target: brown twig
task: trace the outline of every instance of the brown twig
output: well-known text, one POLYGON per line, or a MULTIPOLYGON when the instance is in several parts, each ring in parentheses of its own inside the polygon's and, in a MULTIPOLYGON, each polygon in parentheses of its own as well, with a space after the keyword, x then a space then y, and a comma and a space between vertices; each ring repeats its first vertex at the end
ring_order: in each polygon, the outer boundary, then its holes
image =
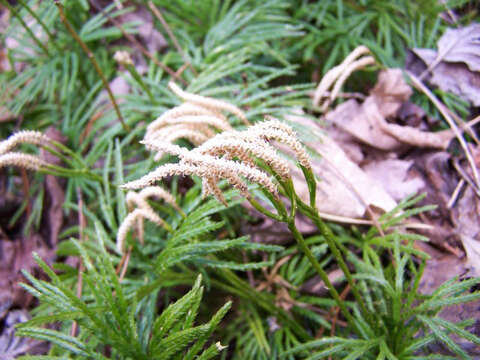
POLYGON ((125 255, 125 260, 122 267, 119 277, 120 282, 124 277, 126 273, 131 255, 132 250, 132 246, 131 245, 128 249, 126 254, 125 255))
POLYGON ((458 160, 455 159, 452 163, 455 169, 466 183, 471 186, 477 196, 480 197, 480 190, 470 178, 468 174, 463 170, 458 161, 458 160))
POLYGON ((188 64, 186 63, 182 65, 175 73, 177 76, 181 76, 184 71, 188 66, 188 64))
POLYGON ((457 125, 450 115, 449 111, 443 103, 423 84, 421 80, 411 73, 407 72, 408 75, 412 81, 413 85, 427 96, 438 109, 445 119, 455 135, 464 151, 468 162, 472 170, 474 181, 477 189, 480 189, 480 177, 477 170, 473 156, 470 150, 457 125))
POLYGON ((465 181, 462 177, 458 183, 447 204, 447 208, 450 209, 453 207, 460 193, 464 186, 465 182, 465 181))
POLYGON ((119 22, 113 18, 108 14, 101 8, 93 2, 91 2, 92 6, 104 16, 116 27, 121 31, 122 35, 141 51, 143 55, 147 57, 163 70, 169 74, 169 75, 183 83, 187 87, 188 83, 182 78, 173 70, 169 67, 162 63, 160 61, 150 54, 148 50, 133 36, 125 31, 119 22))
POLYGON ((148 1, 148 5, 151 10, 160 22, 171 39, 175 47, 182 57, 184 61, 191 69, 195 76, 199 75, 198 74, 192 65, 183 51, 175 36, 171 30, 168 24, 161 13, 159 9, 154 5, 152 1, 148 1))
POLYGON ((105 77, 92 52, 88 47, 81 39, 66 17, 64 12, 63 7, 59 0, 54 1, 58 9, 61 20, 69 32, 75 40, 81 47, 94 67, 102 82, 108 94, 116 113, 118 118, 121 123, 124 130, 129 131, 131 130, 124 121, 117 103, 106 78, 105 77))
MULTIPOLYGON (((340 310, 339 307, 335 307, 333 310, 333 314, 332 325, 330 333, 331 336, 334 336, 335 332, 336 324, 338 321, 338 315, 340 310)), ((350 290, 350 286, 348 283, 345 288, 340 295, 341 300, 345 300, 346 296, 347 296, 350 290)))

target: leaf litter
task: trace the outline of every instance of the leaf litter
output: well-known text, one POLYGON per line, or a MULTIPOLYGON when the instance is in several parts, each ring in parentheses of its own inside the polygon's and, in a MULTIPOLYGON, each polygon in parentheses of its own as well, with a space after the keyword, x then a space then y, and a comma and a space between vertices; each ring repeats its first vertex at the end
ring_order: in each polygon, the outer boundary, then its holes
MULTIPOLYGON (((320 118, 326 125, 316 141, 308 143, 322 158, 314 164, 317 174, 321 178, 317 203, 319 210, 338 217, 365 217, 369 205, 387 211, 399 201, 412 193, 427 193, 422 204, 436 204, 437 209, 421 215, 419 219, 427 228, 415 230, 430 237, 430 244, 418 244, 422 249, 431 255, 420 286, 420 292, 429 293, 443 282, 453 276, 468 277, 480 275, 480 195, 474 179, 479 163, 479 146, 469 144, 461 147, 467 151, 467 158, 452 151, 457 145, 453 139, 459 136, 460 131, 454 128, 433 132, 431 126, 439 121, 430 119, 419 107, 409 101, 413 91, 401 69, 386 69, 379 73, 377 82, 364 101, 353 99, 346 100, 329 111, 327 105, 321 108, 328 111, 320 118)), ((424 64, 416 64, 416 74, 421 74, 429 64, 432 75, 426 79, 444 90, 462 95, 475 106, 479 105, 479 34, 480 26, 476 24, 468 28, 447 31, 440 40, 438 54, 430 50, 414 49, 412 54, 430 57, 424 64), (461 87, 461 91, 455 91, 454 86, 461 87), (454 85, 444 86, 448 82, 454 85)), ((449 307, 442 312, 441 316, 447 319, 466 320, 480 304, 476 303, 449 307)), ((330 105, 333 101, 322 80, 314 96, 314 103, 320 103, 319 87, 328 99, 324 104, 330 105)), ((305 118, 289 119, 305 123, 305 118)), ((307 126, 319 125, 309 120, 307 126)), ((412 64, 407 62, 407 69, 412 70, 412 64)), ((475 324, 471 330, 478 334, 475 324)), ((479 349, 468 349, 476 354, 479 349)), ((331 78, 331 74, 327 73, 324 78, 331 78)), ((305 197, 309 191, 303 189, 305 197)))

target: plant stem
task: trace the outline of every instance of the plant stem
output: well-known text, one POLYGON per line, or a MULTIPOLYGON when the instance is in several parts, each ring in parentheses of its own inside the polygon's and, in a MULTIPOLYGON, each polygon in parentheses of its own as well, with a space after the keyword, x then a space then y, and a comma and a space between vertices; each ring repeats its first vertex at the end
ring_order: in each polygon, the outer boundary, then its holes
POLYGON ((147 49, 133 36, 124 30, 121 24, 101 8, 94 3, 96 2, 91 2, 91 4, 96 10, 101 12, 104 16, 120 30, 125 38, 128 40, 147 57, 151 60, 158 66, 167 73, 174 78, 183 83, 186 87, 188 84, 184 79, 179 76, 169 67, 161 62, 149 53, 147 49))
POLYGON ((63 10, 63 7, 59 0, 55 0, 55 4, 57 7, 62 21, 65 26, 75 40, 81 47, 87 55, 88 58, 94 67, 102 82, 109 96, 113 106, 118 118, 122 125, 125 131, 130 131, 130 129, 124 121, 117 103, 113 94, 106 78, 105 77, 92 52, 88 47, 81 39, 67 19, 63 10))
POLYGON ((139 73, 137 71, 134 65, 129 64, 125 64, 127 65, 124 65, 127 70, 140 86, 147 94, 152 104, 158 104, 154 97, 153 96, 149 88, 147 87, 139 73))
MULTIPOLYGON (((357 288, 355 284, 352 276, 345 262, 341 253, 336 245, 335 241, 334 236, 331 231, 321 219, 315 209, 310 208, 309 211, 301 211, 312 220, 326 240, 328 246, 334 257, 338 263, 341 269, 344 274, 347 281, 351 288, 351 290, 362 311, 369 320, 371 321, 371 315, 366 307, 362 297, 357 288)), ((309 206, 306 206, 299 198, 298 201, 302 210, 309 206)), ((373 322, 369 323, 373 324, 373 322)))
POLYGON ((295 225, 293 219, 289 219, 287 223, 288 227, 298 244, 300 248, 307 257, 314 268, 322 280, 339 307, 342 313, 352 327, 356 329, 356 325, 354 320, 352 316, 346 307, 344 301, 340 297, 337 291, 333 285, 330 281, 327 274, 323 269, 306 244, 304 239, 302 235, 298 230, 295 225))
POLYGON ((2 2, 7 8, 18 20, 37 45, 42 49, 46 56, 50 57, 50 54, 46 46, 41 42, 22 18, 21 16, 16 9, 12 6, 11 6, 7 0, 2 0, 2 2))
POLYGON ((76 177, 78 176, 85 177, 103 184, 103 178, 99 175, 93 173, 87 169, 67 169, 51 164, 47 164, 46 167, 39 168, 39 172, 44 173, 51 175, 65 177, 69 178, 70 177, 76 177))
POLYGON ((271 212, 265 208, 260 204, 253 198, 249 198, 248 200, 253 207, 258 211, 264 215, 277 221, 283 221, 283 218, 280 216, 271 212))
POLYGON ((175 47, 179 53, 182 57, 184 61, 191 69, 194 75, 197 76, 198 74, 183 51, 175 36, 171 30, 168 24, 162 15, 159 9, 154 5, 152 1, 148 1, 148 5, 151 10, 153 13, 158 19, 171 39, 175 47))

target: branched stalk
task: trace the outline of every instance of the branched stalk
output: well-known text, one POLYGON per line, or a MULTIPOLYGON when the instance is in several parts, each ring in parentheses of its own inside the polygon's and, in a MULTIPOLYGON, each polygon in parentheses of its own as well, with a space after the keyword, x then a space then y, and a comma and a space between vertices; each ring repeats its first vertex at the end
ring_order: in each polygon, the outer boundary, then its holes
POLYGON ((356 286, 352 275, 345 262, 342 255, 337 246, 335 241, 334 236, 331 231, 321 219, 318 215, 318 213, 316 210, 309 207, 299 199, 297 199, 301 212, 312 220, 326 240, 328 246, 339 266, 344 274, 348 284, 350 285, 352 292, 362 311, 369 320, 371 320, 371 314, 367 309, 363 300, 363 299, 356 286))
POLYGON ((368 320, 372 320, 371 317, 371 313, 367 309, 362 297, 355 284, 352 276, 345 262, 341 253, 336 245, 335 241, 334 236, 331 231, 320 218, 316 212, 315 215, 312 219, 315 224, 325 238, 328 246, 337 261, 349 284, 352 292, 362 311, 366 316, 368 320))
POLYGON ((288 227, 298 244, 303 253, 305 254, 312 265, 324 283, 329 292, 336 302, 347 321, 354 329, 357 329, 356 324, 352 316, 346 307, 344 302, 331 282, 328 277, 328 275, 322 268, 309 248, 306 244, 304 239, 302 235, 298 230, 295 225, 293 219, 289 219, 287 223, 288 227))
POLYGON ((88 47, 81 39, 66 17, 64 12, 63 7, 59 0, 55 0, 55 5, 57 6, 61 20, 67 29, 75 40, 81 47, 87 55, 88 58, 94 67, 102 82, 108 94, 118 118, 122 125, 125 131, 129 131, 130 129, 124 121, 117 103, 106 78, 105 77, 92 52, 88 47))
MULTIPOLYGON (((289 198, 291 207, 290 211, 290 215, 287 215, 283 202, 273 196, 269 196, 270 200, 280 214, 270 214, 263 209, 257 209, 264 214, 276 220, 280 217, 282 222, 285 222, 298 244, 300 248, 306 256, 324 283, 350 325, 357 330, 356 324, 352 316, 346 307, 344 302, 330 281, 327 274, 323 269, 305 242, 303 236, 296 227, 295 222, 296 209, 299 207, 300 211, 312 220, 326 240, 328 246, 344 275, 361 310, 365 315, 369 322, 373 325, 373 321, 371 315, 368 311, 362 298, 354 282, 352 275, 347 266, 340 251, 336 245, 334 237, 330 230, 320 218, 316 209, 316 183, 313 172, 309 169, 301 167, 309 190, 310 206, 306 204, 300 199, 296 193, 291 179, 283 180, 268 166, 268 170, 274 175, 281 186, 283 194, 289 198)), ((268 196, 267 192, 264 193, 268 196)))
POLYGON ((253 198, 249 198, 248 200, 251 205, 258 211, 264 215, 277 221, 281 221, 284 219, 279 215, 275 214, 271 212, 265 208, 253 198))

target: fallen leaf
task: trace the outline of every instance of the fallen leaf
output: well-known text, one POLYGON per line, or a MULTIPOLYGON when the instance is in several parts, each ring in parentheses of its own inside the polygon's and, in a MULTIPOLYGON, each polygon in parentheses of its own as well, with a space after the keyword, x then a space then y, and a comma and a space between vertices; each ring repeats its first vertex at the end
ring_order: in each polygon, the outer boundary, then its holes
MULTIPOLYGON (((420 294, 432 294, 440 285, 456 276, 463 279, 468 271, 468 263, 463 259, 450 255, 441 254, 437 251, 426 250, 431 246, 422 242, 422 250, 427 252, 431 255, 431 259, 427 261, 419 288, 420 294)), ((480 301, 477 301, 448 306, 443 309, 438 316, 448 321, 456 323, 467 320, 475 319, 475 323, 466 329, 476 335, 480 335, 480 313, 478 310, 480 305, 480 301)), ((465 339, 454 336, 454 340, 458 344, 467 352, 472 356, 476 355, 475 360, 480 354, 480 348, 465 339)), ((439 354, 444 349, 438 342, 432 350, 439 354)))
MULTIPOLYGON (((480 72, 471 72, 465 63, 454 63, 440 62, 427 74, 426 79, 428 82, 444 91, 450 92, 470 102, 475 106, 480 106, 480 96, 477 95, 480 93, 480 72)), ((425 49, 415 49, 407 53, 406 68, 414 74, 418 76, 422 74, 435 60, 437 56, 435 50, 425 49)))
POLYGON ((431 243, 446 251, 460 246, 459 239, 452 221, 448 203, 459 181, 457 174, 450 164, 451 155, 445 151, 437 152, 412 153, 410 158, 415 162, 410 171, 421 178, 426 185, 418 192, 427 194, 419 205, 436 205, 436 208, 421 215, 421 222, 433 226, 428 230, 419 230, 419 232, 429 238, 431 243))
POLYGON ((168 46, 168 44, 163 35, 154 27, 154 23, 153 18, 151 14, 146 8, 142 7, 137 7, 134 12, 129 12, 117 18, 121 23, 132 22, 137 22, 140 24, 137 28, 137 35, 140 39, 140 41, 144 43, 151 54, 159 53, 160 51, 168 46))
MULTIPOLYGON (((315 129, 319 126, 310 119, 302 116, 289 116, 288 119, 308 129, 314 141, 305 141, 306 145, 317 152, 320 156, 311 160, 315 175, 320 179, 317 183, 317 207, 320 212, 339 216, 360 218, 364 216, 368 205, 373 205, 387 212, 393 209, 396 205, 395 200, 385 191, 381 185, 366 175, 360 167, 350 160, 337 143, 326 135, 315 129)), ((303 201, 308 201, 308 191, 301 171, 297 168, 292 168, 292 176, 296 190, 303 201)))
POLYGON ((469 269, 470 275, 476 277, 480 277, 480 241, 474 239, 462 233, 460 237, 467 256, 467 262, 469 269))
POLYGON ((454 29, 447 29, 438 42, 438 53, 435 62, 443 61, 448 62, 462 62, 466 64, 471 71, 480 71, 480 23, 474 23, 465 27, 454 29))
POLYGON ((409 101, 403 103, 398 111, 398 120, 404 125, 411 126, 416 128, 420 128, 423 124, 422 120, 425 118, 429 119, 425 111, 419 106, 409 101))
POLYGON ((367 107, 367 110, 354 99, 351 99, 339 105, 325 116, 326 123, 333 124, 363 143, 382 150, 388 151, 400 148, 403 144, 390 135, 386 134, 376 125, 379 122, 374 117, 382 117, 375 103, 372 103, 370 107, 367 107))
POLYGON ((399 69, 389 69, 384 70, 379 73, 377 82, 373 89, 370 92, 370 96, 376 104, 380 113, 385 119, 396 115, 402 104, 409 99, 413 92, 405 80, 402 71, 399 69))
POLYGON ((27 308, 32 304, 34 298, 22 289, 17 283, 26 281, 20 271, 23 269, 30 272, 34 272, 37 267, 36 263, 33 258, 32 253, 35 252, 44 260, 51 263, 55 256, 55 250, 48 247, 42 237, 38 234, 33 234, 26 238, 16 238, 11 241, 4 239, 0 239, 0 291, 1 307, 6 308, 12 306, 27 308))
POLYGON ((412 91, 403 78, 402 72, 398 69, 388 69, 381 72, 376 85, 367 99, 360 105, 357 101, 352 99, 340 105, 333 111, 327 114, 325 118, 329 123, 333 123, 361 141, 375 148, 387 151, 403 149, 407 145, 420 147, 446 149, 454 135, 452 131, 448 130, 433 133, 424 131, 414 127, 399 125, 387 122, 386 118, 396 115, 402 104, 409 99, 412 91))
POLYGON ((30 319, 27 311, 23 310, 14 310, 9 313, 4 321, 2 333, 0 335, 0 360, 13 360, 17 358, 21 355, 29 354, 30 355, 45 354, 48 349, 48 344, 45 342, 41 342, 32 338, 20 337, 15 336, 15 327, 17 324, 25 322, 30 319))
POLYGON ((419 192, 425 185, 424 181, 418 176, 409 176, 408 172, 413 164, 413 160, 385 159, 387 160, 373 161, 368 163, 361 168, 366 172, 366 174, 377 181, 381 183, 383 187, 392 198, 397 201, 400 201, 404 199, 408 196, 419 192))

